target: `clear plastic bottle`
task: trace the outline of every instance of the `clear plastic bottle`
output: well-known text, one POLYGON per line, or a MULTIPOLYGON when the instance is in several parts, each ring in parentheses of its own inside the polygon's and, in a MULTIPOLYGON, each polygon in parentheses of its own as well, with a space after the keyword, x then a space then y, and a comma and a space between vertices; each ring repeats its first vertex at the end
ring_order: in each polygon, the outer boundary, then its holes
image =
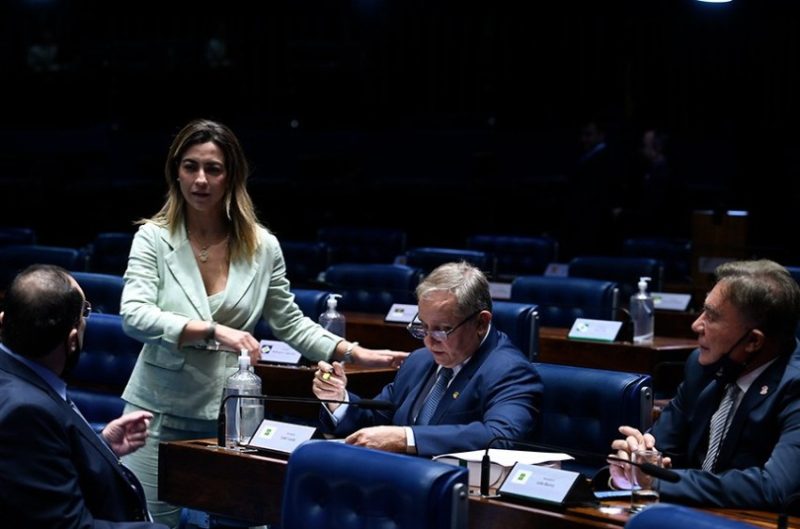
POLYGON ((640 277, 638 284, 639 291, 631 296, 629 309, 633 325, 633 342, 637 344, 653 343, 654 331, 654 300, 647 290, 648 282, 652 279, 649 277, 640 277))
MULTIPOLYGON (((225 441, 227 447, 232 448, 247 441, 257 429, 264 417, 264 402, 258 399, 236 398, 229 398, 225 405, 225 422, 226 426, 225 441)), ((227 379, 223 391, 223 399, 229 395, 260 395, 262 390, 262 379, 252 371, 249 355, 246 350, 242 350, 238 360, 239 370, 227 379)))
POLYGON ((346 325, 345 316, 336 310, 338 298, 342 298, 340 294, 329 294, 327 301, 327 310, 320 315, 319 320, 320 325, 327 330, 343 338, 345 337, 345 333, 346 325))

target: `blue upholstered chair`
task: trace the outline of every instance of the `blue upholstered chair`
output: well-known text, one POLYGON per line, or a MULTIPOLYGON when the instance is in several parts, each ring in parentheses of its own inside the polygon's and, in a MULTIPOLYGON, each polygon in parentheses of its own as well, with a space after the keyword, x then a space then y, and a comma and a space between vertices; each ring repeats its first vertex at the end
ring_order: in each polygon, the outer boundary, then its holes
MULTIPOLYGON (((306 316, 317 322, 320 314, 325 311, 327 307, 326 302, 330 292, 322 290, 310 289, 292 288, 291 291, 295 297, 295 302, 303 313, 306 316)), ((256 339, 275 339, 269 326, 264 320, 260 320, 255 329, 253 334, 256 339)))
POLYGON ((68 392, 81 412, 97 431, 101 431, 108 421, 121 415, 124 403, 120 396, 130 376, 142 346, 140 342, 126 335, 123 330, 121 316, 111 314, 93 313, 87 318, 83 347, 79 361, 68 377, 68 392))
POLYGON ((283 495, 281 529, 353 529, 366 527, 404 529, 467 528, 468 489, 468 469, 420 458, 327 441, 307 441, 292 453, 288 462, 283 495))
POLYGON ((331 250, 331 263, 392 263, 398 255, 402 255, 406 251, 407 235, 403 229, 355 226, 331 226, 318 229, 317 240, 326 244, 331 250))
POLYGON ((618 294, 616 282, 570 277, 526 276, 519 276, 512 283, 510 301, 534 304, 538 305, 539 322, 541 326, 560 327, 571 327, 576 317, 607 320, 615 319, 618 303, 618 294))
POLYGON ((536 360, 538 356, 538 347, 539 339, 537 306, 533 304, 502 301, 493 301, 492 323, 509 336, 512 342, 531 360, 536 360))
POLYGON ((87 421, 97 433, 101 433, 107 423, 116 418, 121 417, 125 403, 120 396, 99 391, 70 387, 68 390, 68 396, 74 402, 81 413, 87 421))
POLYGON ((127 264, 134 233, 130 232, 102 232, 97 234, 95 238, 85 249, 88 259, 88 270, 97 273, 103 273, 122 276, 127 268, 127 264))
POLYGON ((664 263, 664 281, 672 281, 687 282, 691 280, 691 261, 692 245, 691 240, 659 237, 637 237, 625 239, 623 243, 623 255, 630 257, 643 257, 657 259, 664 263))
POLYGON ((81 271, 86 269, 86 257, 84 252, 75 248, 56 246, 25 244, 14 244, 16 245, 0 246, 0 288, 6 288, 17 273, 32 264, 41 263, 58 265, 70 271, 81 271))
POLYGON ((15 245, 36 244, 36 233, 34 229, 29 227, 0 227, 0 246, 15 245))
POLYGON ((332 262, 330 248, 326 243, 313 241, 282 241, 281 246, 286 266, 287 276, 293 285, 311 284, 317 281, 319 277, 332 262))
POLYGON ((72 272, 72 274, 83 290, 87 300, 92 304, 92 313, 119 314, 122 293, 124 286, 124 280, 122 276, 108 274, 89 272, 72 272))
POLYGON ((637 285, 640 277, 651 277, 648 291, 663 291, 663 263, 657 259, 638 257, 596 256, 580 256, 572 259, 569 263, 569 276, 595 279, 616 282, 619 289, 619 302, 622 306, 627 307, 631 295, 639 291, 637 285))
POLYGON ((683 506, 666 503, 660 503, 648 507, 642 511, 629 518, 625 525, 625 529, 674 529, 678 528, 695 529, 755 529, 757 526, 720 515, 683 506))
POLYGON ((484 251, 464 249, 436 247, 419 247, 408 250, 405 254, 405 264, 409 266, 421 269, 426 275, 440 265, 449 262, 465 261, 481 269, 488 277, 493 277, 495 273, 495 259, 493 255, 484 251))
POLYGON ((558 244, 555 239, 548 237, 522 236, 491 234, 476 234, 468 237, 467 242, 468 248, 485 252, 494 255, 496 261, 495 270, 497 278, 511 278, 521 275, 539 275, 543 274, 548 264, 557 260, 558 244))
POLYGON ((337 310, 344 311, 386 314, 394 303, 415 304, 416 300, 414 291, 421 278, 421 270, 403 265, 368 263, 343 263, 331 265, 324 274, 325 281, 329 289, 342 295, 337 310))
POLYGON ((651 375, 639 374, 546 363, 534 363, 542 378, 544 389, 541 407, 541 421, 537 431, 536 442, 575 455, 576 461, 563 463, 562 468, 584 472, 589 477, 605 465, 605 456, 611 452, 611 442, 619 437, 618 427, 622 425, 633 426, 643 430, 650 426, 652 419, 653 398, 651 375))

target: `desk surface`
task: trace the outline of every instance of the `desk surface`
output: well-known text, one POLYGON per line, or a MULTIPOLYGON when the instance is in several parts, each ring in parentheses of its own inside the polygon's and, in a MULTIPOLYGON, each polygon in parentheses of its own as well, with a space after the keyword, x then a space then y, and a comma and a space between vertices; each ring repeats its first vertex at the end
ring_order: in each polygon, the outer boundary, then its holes
MULTIPOLYGON (((215 440, 191 440, 159 444, 159 483, 160 499, 178 505, 239 519, 252 524, 278 523, 280 518, 283 484, 286 472, 286 457, 270 457, 260 454, 239 452, 217 447, 215 440)), ((605 502, 599 507, 573 507, 560 509, 528 504, 512 503, 503 499, 489 499, 470 496, 469 513, 469 527, 476 529, 511 529, 534 528, 563 529, 588 528, 620 529, 628 519, 628 514, 620 509, 621 502, 605 502)), ((710 509, 711 511, 765 528, 776 527, 777 514, 768 512, 730 509, 710 509)), ((789 528, 800 529, 797 519, 791 518, 789 528)))

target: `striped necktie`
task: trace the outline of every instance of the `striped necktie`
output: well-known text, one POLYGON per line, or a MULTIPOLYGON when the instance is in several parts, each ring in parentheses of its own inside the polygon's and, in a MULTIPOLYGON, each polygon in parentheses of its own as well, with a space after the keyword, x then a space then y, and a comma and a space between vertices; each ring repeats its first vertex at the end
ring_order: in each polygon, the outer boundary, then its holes
POLYGON ((718 409, 712 417, 709 429, 709 443, 706 457, 702 465, 702 470, 710 472, 714 470, 720 447, 728 428, 731 416, 731 411, 740 391, 739 386, 735 383, 730 383, 726 388, 725 393, 721 401, 718 409))
POLYGON ((435 385, 428 396, 416 420, 416 424, 421 425, 427 425, 433 416, 435 411, 445 392, 449 381, 453 375, 453 369, 444 367, 439 370, 435 385))

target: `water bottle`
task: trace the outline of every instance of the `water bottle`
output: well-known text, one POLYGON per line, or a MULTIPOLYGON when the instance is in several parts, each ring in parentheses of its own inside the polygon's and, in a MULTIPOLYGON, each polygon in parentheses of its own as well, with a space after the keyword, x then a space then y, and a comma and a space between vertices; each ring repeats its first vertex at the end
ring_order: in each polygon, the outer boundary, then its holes
POLYGON ((327 310, 321 314, 318 321, 321 326, 327 330, 343 338, 345 337, 345 328, 346 324, 345 320, 345 316, 336 310, 338 298, 342 296, 339 294, 329 294, 327 301, 327 310))
MULTIPOLYGON (((225 405, 225 422, 226 426, 225 443, 227 448, 234 448, 241 443, 246 443, 256 430, 264 417, 264 410, 263 401, 258 399, 236 398, 229 398, 225 405)), ((229 395, 260 395, 262 388, 261 378, 253 372, 250 363, 250 358, 246 350, 242 350, 238 360, 239 370, 227 379, 223 391, 223 399, 229 395)))
POLYGON ((633 325, 633 340, 634 344, 647 344, 653 342, 654 332, 654 302, 653 297, 647 292, 648 282, 652 279, 649 277, 640 277, 638 284, 639 291, 631 296, 629 309, 633 325))

